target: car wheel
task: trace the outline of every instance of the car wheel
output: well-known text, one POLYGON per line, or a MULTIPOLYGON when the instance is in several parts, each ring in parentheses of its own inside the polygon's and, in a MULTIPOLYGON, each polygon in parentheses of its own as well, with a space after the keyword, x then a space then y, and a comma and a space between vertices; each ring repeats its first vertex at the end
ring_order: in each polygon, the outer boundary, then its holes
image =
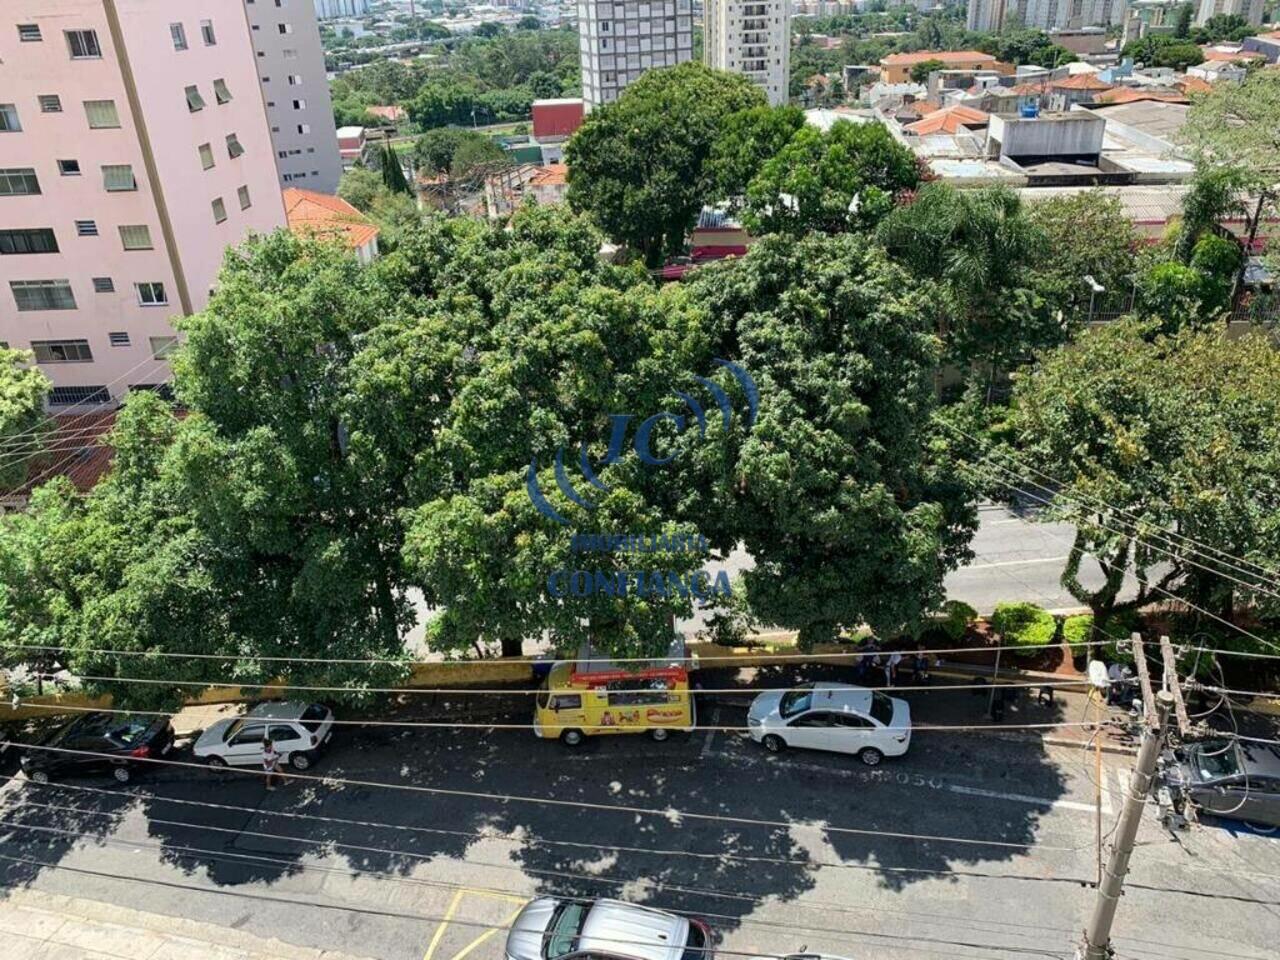
POLYGON ((298 752, 290 755, 288 762, 293 769, 303 771, 309 769, 312 765, 312 759, 308 752, 298 752))
POLYGON ((40 785, 46 785, 49 783, 50 779, 48 772, 44 770, 37 770, 28 774, 28 779, 40 785))
POLYGON ((131 778, 131 770, 126 766, 115 766, 112 771, 112 775, 117 782, 124 784, 128 783, 131 778))
POLYGON ((563 744, 570 747, 577 747, 583 742, 584 736, 581 730, 574 728, 563 730, 559 738, 563 744))
POLYGON ((875 748, 868 747, 859 752, 858 757, 864 765, 871 766, 876 766, 880 764, 883 758, 882 752, 875 748))
POLYGON ((650 730, 650 737, 657 742, 663 742, 670 738, 670 730, 663 728, 654 728, 650 730))
POLYGON ((212 755, 205 760, 207 766, 218 771, 224 769, 228 766, 227 762, 222 756, 212 755))
POLYGON ((779 753, 786 748, 786 743, 782 738, 774 734, 768 734, 763 738, 762 743, 767 750, 773 753, 779 753))

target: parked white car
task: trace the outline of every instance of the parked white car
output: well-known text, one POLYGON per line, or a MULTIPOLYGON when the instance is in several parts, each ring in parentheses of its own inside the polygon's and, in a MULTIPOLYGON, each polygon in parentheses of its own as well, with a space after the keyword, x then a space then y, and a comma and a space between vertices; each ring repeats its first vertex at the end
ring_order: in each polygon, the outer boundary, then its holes
POLYGON ((885 757, 901 756, 908 751, 911 734, 910 710, 907 702, 868 688, 836 683, 814 683, 784 691, 771 691, 760 694, 752 703, 747 717, 750 737, 775 753, 789 747, 824 750, 857 755, 863 763, 874 767, 885 757))
POLYGON ((677 915, 663 910, 611 899, 585 900, 539 897, 527 903, 511 925, 505 951, 505 960, 681 960, 714 960, 711 929, 699 919, 677 915))
POLYGON ((213 767, 257 765, 261 763, 263 739, 269 736, 282 761, 297 770, 308 770, 331 738, 334 718, 333 712, 323 705, 292 702, 267 702, 256 706, 243 716, 219 720, 201 733, 193 748, 194 755, 213 767))

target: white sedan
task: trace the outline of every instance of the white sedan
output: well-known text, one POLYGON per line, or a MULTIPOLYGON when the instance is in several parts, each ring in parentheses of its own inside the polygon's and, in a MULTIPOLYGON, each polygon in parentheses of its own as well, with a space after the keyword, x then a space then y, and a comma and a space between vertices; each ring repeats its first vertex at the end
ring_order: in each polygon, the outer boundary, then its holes
POLYGON ((748 727, 751 738, 775 753, 789 747, 824 750, 856 755, 864 764, 875 766, 885 757, 901 756, 908 751, 911 734, 910 708, 907 702, 864 687, 833 683, 813 683, 789 690, 763 692, 753 702, 748 713, 748 727))
POLYGON ((268 702, 259 704, 242 717, 219 720, 201 733, 193 748, 195 756, 214 767, 260 765, 262 761, 263 740, 270 737, 276 751, 281 755, 281 762, 299 770, 307 770, 331 738, 334 718, 333 712, 323 705, 292 702, 268 702))

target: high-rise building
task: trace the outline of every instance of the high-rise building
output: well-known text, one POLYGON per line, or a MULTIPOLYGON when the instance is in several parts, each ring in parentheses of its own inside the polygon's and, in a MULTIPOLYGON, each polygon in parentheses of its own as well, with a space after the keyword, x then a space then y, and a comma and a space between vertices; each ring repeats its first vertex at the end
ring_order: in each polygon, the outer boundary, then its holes
MULTIPOLYGON (((1026 27, 1039 30, 1071 29, 1095 26, 1120 25, 1126 16, 1127 0, 1018 0, 1016 5, 1019 16, 1026 27)), ((1008 12, 1013 13, 1014 6, 1011 2, 1008 12)))
POLYGON ((968 0, 966 15, 966 29, 970 31, 992 33, 997 32, 1001 29, 1006 13, 1006 0, 968 0))
POLYGON ((241 242, 250 231, 267 232, 285 224, 285 210, 243 0, 5 0, 0 15, 0 250, 0 341, 31 352, 53 383, 52 408, 115 402, 131 388, 158 385, 170 377, 166 357, 177 341, 169 318, 204 308, 227 247, 241 242))
POLYGON ((578 13, 583 93, 586 109, 613 101, 625 87, 648 69, 675 65, 692 60, 692 0, 654 0, 650 2, 603 0, 578 0, 578 13))
POLYGON ((1214 15, 1238 15, 1243 17, 1248 24, 1255 25, 1261 24, 1265 5, 1263 0, 1199 0, 1195 21, 1195 25, 1202 25, 1214 15))
MULTIPOLYGON (((369 0, 314 0, 314 8, 317 19, 335 19, 346 17, 364 16, 370 14, 370 5, 369 0)), ((304 4, 307 0, 299 0, 304 4)))
POLYGON ((313 5, 305 0, 244 0, 252 33, 254 49, 282 185, 295 186, 335 194, 342 170, 323 51, 313 5))
POLYGON ((706 63, 714 68, 743 74, 764 89, 771 105, 786 104, 789 92, 790 60, 790 13, 789 0, 706 0, 704 16, 704 43, 706 63))

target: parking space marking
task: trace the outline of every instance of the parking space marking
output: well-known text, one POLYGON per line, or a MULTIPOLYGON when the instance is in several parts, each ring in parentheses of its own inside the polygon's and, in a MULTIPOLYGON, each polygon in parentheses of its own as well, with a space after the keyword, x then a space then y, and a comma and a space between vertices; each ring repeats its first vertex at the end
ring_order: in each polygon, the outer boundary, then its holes
POLYGON ((494 927, 482 933, 461 950, 449 960, 462 960, 474 950, 486 942, 497 933, 507 929, 519 915, 527 900, 520 902, 520 906, 501 922, 500 926, 494 927))
POLYGON ((446 910, 429 943, 423 960, 432 960, 440 946, 454 917, 468 895, 480 899, 495 900, 516 905, 514 910, 498 924, 491 927, 473 939, 452 956, 448 960, 462 960, 498 933, 506 930, 529 901, 527 897, 468 887, 460 887, 455 892, 446 910))
POLYGON ((1057 808, 1092 813, 1096 811, 1095 804, 1064 800, 1053 800, 1023 794, 1003 792, 952 784, 946 784, 943 789, 949 792, 965 795, 1039 805, 1044 805, 1057 808))
POLYGON ((429 944, 423 960, 431 960, 444 934, 453 915, 461 901, 466 891, 459 888, 455 893, 429 944))

